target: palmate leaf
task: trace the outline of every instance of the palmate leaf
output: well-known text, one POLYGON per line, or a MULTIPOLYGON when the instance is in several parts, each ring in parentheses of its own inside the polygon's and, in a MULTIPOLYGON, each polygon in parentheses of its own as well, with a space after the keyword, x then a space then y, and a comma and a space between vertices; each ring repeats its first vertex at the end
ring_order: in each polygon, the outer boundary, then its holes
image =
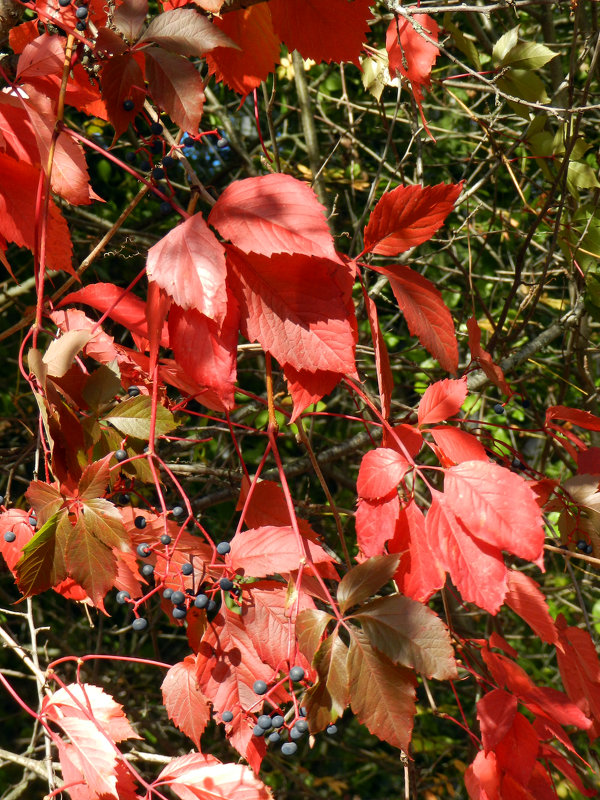
POLYGON ((415 686, 416 682, 413 672, 392 662, 382 653, 372 646, 366 634, 358 629, 352 628, 348 659, 349 689, 351 707, 358 720, 367 727, 372 734, 394 746, 407 752, 410 742, 415 712, 415 686))
MULTIPOLYGON (((151 413, 152 399, 145 395, 140 395, 122 401, 113 409, 103 417, 103 421, 111 423, 121 434, 144 440, 148 440, 151 434, 151 413)), ((156 419, 155 434, 160 435, 173 430, 176 426, 172 413, 159 403, 156 409, 156 419)))
POLYGON ((457 678, 456 664, 449 633, 441 620, 433 611, 423 604, 398 594, 376 598, 362 608, 352 617, 360 621, 370 643, 395 663, 413 668, 427 677, 443 680, 457 678))
POLYGON ((67 513, 65 509, 52 515, 23 548, 22 555, 15 567, 16 578, 19 591, 26 597, 41 593, 62 581, 67 575, 65 565, 61 558, 57 556, 57 528, 60 521, 66 518, 67 513))
POLYGON ((333 722, 342 714, 348 702, 349 694, 349 681, 347 665, 348 655, 348 646, 341 641, 340 635, 336 632, 323 641, 314 658, 313 664, 318 673, 318 680, 304 695, 303 702, 307 710, 307 717, 311 733, 317 733, 333 722))
POLYGON ((398 566, 400 559, 400 554, 392 555, 378 555, 370 558, 352 569, 342 578, 337 591, 337 598, 342 614, 350 607, 359 603, 368 598, 391 580, 398 566))
POLYGON ((187 656, 183 661, 176 664, 168 671, 161 686, 163 701, 169 717, 177 727, 193 741, 197 749, 201 749, 200 738, 210 718, 209 702, 197 685, 195 657, 187 656))

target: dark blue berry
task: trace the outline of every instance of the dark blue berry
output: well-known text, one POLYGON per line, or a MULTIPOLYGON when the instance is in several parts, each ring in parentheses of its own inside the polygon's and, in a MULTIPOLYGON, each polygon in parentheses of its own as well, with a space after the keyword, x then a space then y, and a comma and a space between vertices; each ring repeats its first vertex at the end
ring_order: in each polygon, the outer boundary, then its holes
POLYGON ((262 695, 266 693, 268 688, 267 683, 263 680, 256 680, 253 685, 254 692, 258 695, 262 695))
POLYGON ((175 506, 171 511, 172 515, 176 518, 182 517, 185 513, 185 511, 183 507, 179 506, 175 506))
POLYGON ((128 598, 129 600, 130 598, 130 593, 126 591, 122 590, 117 593, 116 598, 116 602, 119 604, 125 604, 128 598))
POLYGON ((496 403, 493 408, 495 413, 499 415, 505 414, 505 410, 503 405, 499 403, 496 403))
POLYGON ((206 611, 207 609, 207 613, 208 614, 210 619, 210 615, 215 614, 217 610, 217 603, 212 599, 210 599, 206 611))
POLYGON ((148 625, 147 619, 140 617, 133 620, 132 627, 135 631, 141 631, 145 629, 148 625))
POLYGON ((265 730, 261 726, 257 725, 255 725, 253 729, 253 736, 260 737, 264 736, 265 730))
POLYGON ((334 724, 330 724, 326 729, 326 733, 329 735, 334 735, 336 734, 338 730, 336 725, 334 724))
POLYGON ((306 717, 307 715, 307 711, 305 707, 304 706, 299 709, 299 713, 301 717, 306 717))
POLYGON ((587 544, 586 540, 580 539, 577 543, 576 548, 584 553, 587 549, 587 544))
POLYGON ((172 540, 170 535, 166 534, 162 534, 160 538, 160 542, 164 545, 166 545, 170 544, 172 540))
POLYGON ((165 155, 162 160, 162 164, 166 169, 173 167, 177 162, 177 161, 173 156, 169 155, 165 155))
POLYGON ((593 545, 590 543, 589 542, 586 546, 585 554, 591 555, 593 552, 593 545))
POLYGON ((0 505, 3 505, 5 501, 5 497, 1 495, 0 496, 0 505))
POLYGON ((80 20, 84 20, 87 18, 88 14, 88 7, 84 5, 82 5, 76 9, 75 14, 76 18, 80 20))
POLYGON ((294 755, 297 751, 297 746, 295 742, 286 742, 282 745, 281 750, 282 754, 287 756, 294 755))
POLYGON ((188 148, 193 147, 194 147, 195 142, 194 141, 191 137, 188 137, 184 138, 182 143, 184 147, 188 148))
POLYGON ((181 573, 185 576, 189 576, 189 575, 193 574, 194 570, 193 565, 190 563, 184 563, 181 568, 181 573))
POLYGON ((179 590, 175 590, 171 596, 171 601, 174 605, 178 605, 184 602, 185 598, 185 594, 179 590))
POLYGON ((37 523, 37 520, 35 516, 30 516, 28 521, 30 526, 33 528, 35 528, 37 523))
POLYGON ((154 571, 154 566, 150 564, 144 564, 142 567, 141 572, 144 577, 149 577, 153 575, 154 571))
POLYGON ((290 737, 292 740, 296 740, 302 738, 304 734, 304 731, 301 731, 295 724, 290 731, 290 737))
POLYGON ((172 614, 174 619, 183 619, 187 616, 187 611, 185 607, 179 607, 179 606, 174 608, 172 614))
POLYGON ((16 534, 15 533, 11 531, 7 531, 4 535, 4 540, 8 543, 14 542, 16 538, 16 534))
POLYGON ((274 715, 271 719, 271 723, 274 728, 278 728, 282 726, 284 723, 284 717, 281 715, 274 715))
POLYGON ((163 150, 162 144, 160 140, 156 140, 151 143, 150 148, 151 152, 154 154, 160 154, 164 151, 163 150))
POLYGON ((140 395, 141 393, 139 387, 135 386, 130 386, 127 391, 127 392, 130 397, 136 397, 140 395))
POLYGON ((138 557, 145 558, 149 556, 151 552, 150 546, 146 543, 142 543, 137 546, 137 550, 136 550, 138 557))
POLYGON ((298 666, 293 666, 290 670, 289 676, 292 681, 297 682, 302 681, 305 676, 305 672, 303 668, 298 666))
POLYGON ((86 27, 86 22, 84 21, 78 21, 75 26, 76 29, 81 32, 85 31, 86 27))
POLYGON ((126 162, 132 164, 136 162, 137 160, 137 154, 133 151, 127 151, 125 154, 124 158, 126 162))
POLYGON ((126 493, 122 494, 121 494, 119 498, 119 502, 123 504, 129 504, 130 500, 130 495, 126 493))
POLYGON ((270 743, 275 744, 279 742, 281 740, 281 736, 278 732, 274 731, 268 737, 269 744, 270 743))
POLYGON ((146 172, 149 170, 151 165, 149 160, 145 159, 140 164, 140 169, 141 171, 146 172))
POLYGON ((123 101, 123 108, 126 112, 130 112, 134 110, 135 105, 134 101, 131 99, 127 99, 123 101))
POLYGON ((204 609, 208 606, 210 601, 207 595, 203 594, 198 594, 194 601, 195 607, 199 609, 204 609))
POLYGON ((220 588, 224 591, 229 591, 234 588, 234 583, 228 578, 221 578, 219 582, 219 584, 220 588))
POLYGON ((163 598, 167 600, 171 599, 173 593, 173 589, 169 588, 166 588, 163 593, 163 598))
POLYGON ((64 8, 69 6, 71 1, 72 0, 59 0, 59 6, 64 8))
POLYGON ((228 554, 231 550, 231 545, 227 542, 220 542, 217 546, 217 553, 220 555, 224 555, 228 554))
POLYGON ((128 457, 126 451, 122 449, 119 449, 115 451, 115 458, 118 462, 122 462, 126 460, 128 457))
POLYGON ((304 719, 298 719, 294 725, 297 729, 303 733, 307 731, 308 729, 308 722, 304 719))
POLYGON ((158 181, 159 180, 163 179, 165 175, 164 169, 160 167, 155 167, 152 171, 152 175, 153 179, 158 181))
POLYGON ((168 201, 164 201, 160 203, 159 209, 161 214, 165 216, 169 215, 173 210, 171 203, 167 202, 168 201))
POLYGON ((230 711, 226 711, 222 713, 222 718, 223 722, 228 723, 232 721, 234 717, 233 713, 230 711))
POLYGON ((163 127, 161 123, 156 121, 150 124, 150 130, 153 135, 161 135, 163 132, 163 127))
POLYGON ((257 722, 258 725, 265 730, 271 729, 272 725, 272 721, 269 715, 262 714, 258 717, 257 722))
POLYGON ((140 515, 141 516, 136 516, 134 520, 134 524, 136 528, 142 530, 146 527, 147 523, 147 522, 146 518, 140 515))

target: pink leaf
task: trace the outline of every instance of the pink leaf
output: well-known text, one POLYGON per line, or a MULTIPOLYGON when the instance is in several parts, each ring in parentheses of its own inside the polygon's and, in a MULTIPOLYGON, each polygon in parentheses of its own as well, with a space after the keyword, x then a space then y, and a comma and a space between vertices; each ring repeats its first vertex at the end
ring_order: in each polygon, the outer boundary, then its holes
POLYGON ((301 543, 290 526, 264 526, 236 534, 232 540, 230 556, 232 569, 242 571, 246 576, 261 577, 277 574, 288 574, 298 569, 302 560, 307 560, 307 554, 322 574, 331 574, 331 569, 322 569, 334 563, 334 559, 319 545, 303 537, 301 543))
POLYGON ((110 738, 116 742, 131 738, 138 739, 142 738, 132 728, 123 711, 122 705, 118 703, 100 687, 89 684, 71 684, 65 688, 59 689, 52 695, 44 699, 43 712, 51 719, 60 725, 66 717, 88 720, 92 717, 100 724, 110 738))
POLYGON ((467 380, 463 378, 459 380, 445 379, 430 385, 426 390, 419 404, 418 411, 418 421, 420 426, 441 422, 458 414, 466 398, 467 392, 467 380))
POLYGON ((327 259, 298 255, 279 254, 270 258, 254 254, 246 254, 228 245, 228 263, 232 289, 240 305, 242 317, 242 331, 249 341, 257 341, 282 364, 290 364, 294 369, 315 372, 322 370, 343 373, 354 372, 355 329, 349 316, 344 296, 338 282, 342 276, 345 281, 347 274, 340 265, 327 259))
POLYGON ((269 800, 272 796, 270 791, 252 772, 248 767, 240 764, 223 764, 212 756, 199 753, 194 753, 173 759, 160 773, 154 785, 158 787, 168 785, 183 800, 229 800, 235 796, 235 800, 269 800))
POLYGON ((374 208, 364 232, 365 250, 387 256, 395 256, 430 239, 441 226, 453 207, 462 189, 462 183, 457 184, 440 184, 436 186, 401 186, 383 195, 374 208))
POLYGON ((226 267, 223 247, 208 227, 201 214, 197 213, 173 229, 148 251, 147 272, 150 279, 167 292, 179 306, 185 309, 195 309, 218 324, 222 322, 227 311, 227 295, 225 283, 226 267))
POLYGON ((117 753, 111 744, 98 730, 92 720, 73 717, 64 717, 57 722, 69 738, 73 749, 70 755, 87 786, 89 800, 118 800, 117 787, 117 753))
POLYGON ((381 267, 371 265, 371 268, 388 277, 395 297, 407 323, 411 335, 416 336, 421 343, 446 371, 454 373, 458 370, 458 347, 451 314, 444 302, 440 291, 427 279, 407 266, 381 267))
POLYGON ((183 661, 176 664, 168 671, 161 686, 163 699, 168 715, 175 725, 193 741, 199 751, 201 749, 200 739, 210 718, 209 702, 197 686, 195 657, 187 656, 183 661))
POLYGON ((359 497, 355 519, 357 540, 362 559, 385 553, 385 543, 394 537, 397 526, 400 507, 398 494, 395 490, 392 495, 380 500, 370 501, 359 497))
POLYGON ((296 253, 339 261, 325 216, 325 209, 319 202, 313 190, 304 183, 288 175, 276 173, 237 181, 229 185, 221 195, 209 215, 208 222, 239 249, 247 253, 256 253, 267 256, 279 253, 296 253))
POLYGON ((489 458, 483 446, 474 435, 455 427, 446 426, 429 429, 436 443, 448 459, 456 464, 466 461, 477 461, 489 462, 489 458))
POLYGON ((400 482, 411 467, 410 463, 395 450, 380 447, 365 454, 362 459, 357 482, 358 495, 369 500, 380 499, 389 494, 400 482))

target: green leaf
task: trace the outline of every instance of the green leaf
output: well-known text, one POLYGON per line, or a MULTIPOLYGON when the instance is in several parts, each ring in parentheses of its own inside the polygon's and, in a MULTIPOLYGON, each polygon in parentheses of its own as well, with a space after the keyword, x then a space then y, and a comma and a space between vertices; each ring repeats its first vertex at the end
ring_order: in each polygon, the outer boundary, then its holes
POLYGON ((454 653, 449 634, 441 619, 428 607, 405 596, 396 594, 376 599, 362 608, 354 617, 360 621, 371 644, 386 655, 392 661, 414 669, 430 678, 445 679, 455 679, 457 675, 454 653))
POLYGON ((319 646, 321 638, 328 624, 333 618, 333 617, 324 611, 317 609, 305 609, 298 614, 296 621, 296 633, 298 640, 299 649, 308 660, 312 661, 319 646))
POLYGON ((352 710, 360 722, 365 725, 372 734, 398 748, 408 752, 411 737, 415 712, 415 686, 416 682, 414 674, 406 668, 396 665, 377 649, 373 648, 363 631, 352 628, 348 660, 348 669, 350 681, 350 702, 352 710))
POLYGON ((515 69, 532 70, 536 70, 541 68, 547 63, 559 54, 542 44, 530 42, 519 42, 506 53, 499 62, 499 67, 510 67, 515 69))
POLYGON ((348 649, 337 632, 324 640, 316 654, 313 663, 318 675, 318 679, 315 685, 310 688, 303 697, 303 703, 306 707, 309 727, 312 734, 322 730, 342 714, 348 702, 348 695, 349 691, 347 665, 348 649))
POLYGON ((350 607, 359 603, 371 596, 384 585, 391 580, 398 567, 401 556, 399 553, 391 555, 381 555, 372 557, 350 570, 342 579, 338 587, 337 598, 342 614, 350 607))
MULTIPOLYGON (((152 399, 144 395, 121 401, 115 408, 103 417, 104 422, 109 422, 123 435, 142 439, 146 441, 150 438, 151 432, 150 424, 152 399)), ((155 432, 157 436, 172 430, 177 426, 170 411, 158 403, 156 411, 156 425, 155 432)))
POLYGON ((528 102, 547 103, 549 99, 542 81, 534 72, 527 70, 520 70, 511 68, 497 81, 497 85, 503 92, 528 102))
POLYGON ((451 34, 453 42, 459 51, 474 65, 477 70, 481 70, 481 64, 478 52, 473 41, 465 36, 455 24, 450 21, 450 14, 448 11, 444 16, 444 22, 443 27, 447 32, 451 34))
POLYGON ((507 55, 517 44, 519 27, 518 26, 506 32, 496 43, 493 48, 492 55, 492 60, 495 66, 499 66, 507 55))
POLYGON ((84 515, 80 515, 76 523, 71 529, 71 534, 67 543, 66 558, 69 575, 81 585, 96 606, 101 606, 103 598, 113 585, 117 572, 117 560, 111 549, 93 534, 89 526, 89 522, 84 515))
POLYGON ((87 533, 93 536, 109 547, 120 547, 125 543, 129 543, 129 537, 122 521, 121 515, 112 502, 102 498, 87 499, 82 505, 78 522, 82 524, 87 533))
POLYGON ((67 511, 54 513, 25 546, 22 551, 22 555, 15 567, 17 586, 25 598, 45 591, 58 583, 66 577, 62 558, 56 559, 56 539, 57 525, 60 519, 66 517, 67 511))

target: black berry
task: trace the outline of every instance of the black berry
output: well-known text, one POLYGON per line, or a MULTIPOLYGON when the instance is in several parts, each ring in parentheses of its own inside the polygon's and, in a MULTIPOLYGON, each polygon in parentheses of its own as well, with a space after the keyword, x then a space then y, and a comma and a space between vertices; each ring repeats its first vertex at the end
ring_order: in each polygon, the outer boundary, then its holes
POLYGON ((77 30, 81 32, 85 31, 86 27, 86 22, 81 20, 77 22, 75 26, 77 30))
POLYGON ((130 386, 127 391, 128 395, 131 397, 136 397, 140 395, 141 393, 139 387, 135 386, 130 386))
POLYGON ((133 620, 132 627, 135 631, 141 631, 145 629, 148 625, 147 619, 140 617, 133 620))
POLYGON ((577 546, 577 549, 583 552, 586 552, 587 548, 587 543, 585 540, 581 539, 577 542, 576 548, 577 546))
POLYGON ((7 531, 4 535, 4 540, 9 543, 14 542, 16 538, 16 534, 15 533, 11 531, 7 531))
POLYGON ((161 123, 156 121, 150 124, 150 130, 152 134, 157 135, 161 135, 163 131, 163 127, 161 123))
POLYGON ((172 614, 174 619, 184 619, 186 616, 187 612, 185 608, 183 607, 178 607, 180 606, 174 608, 172 614))
POLYGON ((296 666, 291 668, 289 675, 291 680, 295 682, 298 682, 303 680, 305 676, 305 672, 303 668, 298 666, 296 666))
POLYGON ((175 590, 171 596, 171 601, 174 605, 178 605, 184 602, 185 598, 185 594, 179 590, 175 590))
POLYGON ((118 462, 122 462, 126 460, 128 456, 127 455, 126 451, 122 449, 118 449, 115 453, 115 458, 118 462))
POLYGON ((150 148, 151 152, 155 154, 160 154, 164 151, 163 150, 162 144, 160 140, 156 140, 151 143, 150 148))
POLYGON ((268 688, 267 683, 263 680, 256 680, 253 685, 254 692, 258 695, 262 695, 266 693, 268 688))
POLYGON ((165 168, 169 168, 172 167, 176 164, 176 160, 173 156, 167 155, 165 155, 162 160, 162 164, 165 168))
POLYGON ((158 181, 159 180, 163 179, 165 175, 164 169, 160 167, 155 167, 152 171, 152 175, 153 179, 158 181))
POLYGON ((117 593, 116 598, 116 602, 119 604, 125 604, 127 599, 130 599, 130 593, 122 590, 117 593))
POLYGON ((134 110, 135 105, 133 100, 131 99, 127 99, 123 101, 123 108, 126 112, 130 112, 134 110))
POLYGON ((297 751, 297 746, 295 742, 286 742, 282 745, 281 750, 282 754, 287 756, 294 755, 297 751))
POLYGON ((64 8, 70 5, 71 0, 59 0, 59 6, 64 8))
POLYGON ((124 158, 126 162, 132 164, 136 162, 137 160, 137 154, 133 151, 127 151, 125 154, 124 158))
POLYGON ((505 413, 505 410, 503 405, 499 403, 496 403, 493 408, 495 413, 501 415, 505 413))
POLYGON ((144 577, 149 577, 153 575, 154 571, 154 566, 150 564, 144 564, 142 567, 141 572, 144 577))
POLYGON ((75 14, 76 18, 80 20, 84 20, 87 18, 88 14, 88 10, 87 6, 83 5, 83 6, 78 7, 75 12, 75 14))
POLYGON ((182 143, 184 147, 193 147, 195 143, 193 139, 190 137, 186 137, 183 141, 182 143))
POLYGON ((159 209, 162 215, 166 216, 170 214, 173 210, 171 205, 168 201, 164 201, 160 203, 159 209))
POLYGON ((136 550, 138 557, 145 558, 149 556, 151 552, 150 546, 146 543, 142 543, 137 546, 137 550, 136 550))
POLYGON ((207 614, 210 619, 210 615, 216 614, 216 613, 218 609, 217 603, 212 599, 210 599, 206 610, 207 610, 207 614))
POLYGON ((147 172, 150 168, 151 165, 149 160, 146 159, 141 162, 140 166, 140 170, 144 172, 147 172))
POLYGON ((130 500, 130 495, 126 493, 120 495, 119 501, 123 504, 129 504, 130 500))
POLYGON ((224 591, 229 591, 234 588, 234 583, 228 578, 221 578, 219 582, 219 584, 220 588, 224 591))
POLYGON ((591 555, 593 552, 593 545, 590 543, 589 542, 586 546, 585 554, 591 555))
POLYGON ((142 530, 146 527, 147 523, 147 521, 145 517, 141 516, 137 516, 134 520, 134 524, 136 528, 142 530))
POLYGON ((171 538, 172 537, 167 534, 163 534, 160 538, 160 542, 164 545, 166 545, 170 544, 172 540, 171 538))
POLYGON ((190 563, 184 563, 181 568, 181 573, 185 576, 189 576, 189 575, 193 574, 194 570, 193 565, 190 563))
POLYGON ((3 505, 5 501, 5 497, 1 495, 0 496, 0 505, 3 505))
POLYGON ((259 726, 265 730, 271 729, 272 725, 272 721, 269 715, 263 715, 258 716, 257 722, 259 726))
POLYGON ((217 553, 220 555, 225 555, 229 553, 231 549, 230 543, 226 542, 220 542, 217 546, 217 553))
POLYGON ((335 735, 337 732, 337 726, 334 724, 330 724, 326 729, 326 733, 329 735, 335 735))
POLYGON ((223 712, 222 717, 223 722, 228 723, 232 721, 234 717, 233 713, 230 711, 227 711, 223 712))
POLYGON ((194 603, 195 607, 199 609, 204 609, 208 606, 210 601, 207 595, 203 594, 200 594, 195 597, 194 603))

